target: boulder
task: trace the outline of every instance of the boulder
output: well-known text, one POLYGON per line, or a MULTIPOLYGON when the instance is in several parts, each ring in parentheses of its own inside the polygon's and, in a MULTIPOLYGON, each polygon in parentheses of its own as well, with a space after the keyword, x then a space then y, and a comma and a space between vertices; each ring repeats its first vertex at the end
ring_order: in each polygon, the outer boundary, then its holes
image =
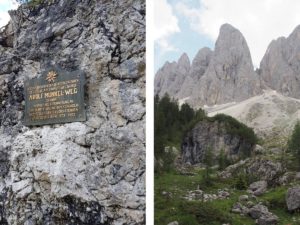
POLYGON ((258 219, 257 224, 260 225, 274 225, 278 224, 279 220, 277 216, 273 214, 269 213, 264 215, 263 215, 258 219))
POLYGON ((249 209, 249 214, 253 219, 257 219, 264 215, 269 213, 268 208, 265 206, 261 204, 258 204, 249 209))
POLYGON ((275 225, 277 224, 279 220, 277 216, 270 212, 269 211, 267 207, 261 204, 258 204, 249 209, 249 214, 251 217, 252 218, 257 220, 257 224, 260 225, 275 225))
POLYGON ((176 221, 175 221, 168 223, 168 225, 178 225, 180 224, 176 221))
POLYGON ((247 215, 249 213, 249 209, 245 206, 242 204, 238 202, 234 204, 232 208, 231 212, 236 213, 242 215, 247 215))
POLYGON ((242 202, 248 201, 249 197, 248 195, 242 195, 240 196, 239 197, 239 201, 242 202))
POLYGON ((257 155, 263 154, 265 151, 265 149, 260 145, 256 144, 253 150, 253 152, 257 155))
POLYGON ((251 184, 250 185, 248 189, 251 192, 249 193, 253 193, 255 196, 259 196, 265 193, 267 189, 268 184, 267 183, 266 181, 258 181, 256 182, 255 182, 251 184))
POLYGON ((289 211, 293 211, 300 208, 300 186, 296 186, 298 187, 293 187, 288 189, 286 196, 286 201, 287 207, 289 211))

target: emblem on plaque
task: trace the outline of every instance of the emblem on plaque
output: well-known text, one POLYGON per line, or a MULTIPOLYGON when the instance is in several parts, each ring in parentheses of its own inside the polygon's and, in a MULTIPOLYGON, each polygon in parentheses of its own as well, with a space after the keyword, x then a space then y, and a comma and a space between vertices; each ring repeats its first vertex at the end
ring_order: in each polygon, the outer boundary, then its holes
POLYGON ((47 75, 46 79, 50 84, 50 82, 54 82, 57 77, 57 73, 53 71, 50 71, 47 75))

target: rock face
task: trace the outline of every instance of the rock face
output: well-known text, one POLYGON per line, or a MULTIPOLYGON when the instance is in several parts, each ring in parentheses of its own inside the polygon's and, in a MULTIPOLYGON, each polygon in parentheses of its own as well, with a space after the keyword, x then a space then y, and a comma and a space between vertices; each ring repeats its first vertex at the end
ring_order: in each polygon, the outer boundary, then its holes
POLYGON ((254 71, 249 49, 243 35, 235 28, 228 24, 223 24, 220 29, 220 33, 216 43, 214 51, 208 67, 204 75, 202 76, 198 86, 193 91, 191 99, 187 100, 194 106, 200 106, 204 104, 211 105, 244 100, 261 92, 259 77, 254 71))
POLYGON ((144 224, 145 210, 145 137, 144 133, 145 115, 145 4, 144 0, 104 1, 56 0, 46 2, 34 7, 23 6, 17 10, 9 12, 12 19, 4 32, 0 36, 0 204, 0 224, 11 224, 15 225, 28 224, 34 225, 41 224, 73 224, 144 224), (85 73, 87 82, 85 100, 88 121, 35 127, 25 127, 23 123, 24 101, 23 85, 26 80, 40 76, 50 65, 57 65, 68 71, 81 70, 85 73), (6 29, 12 29, 11 33, 6 29))
POLYGON ((180 91, 179 92, 175 97, 179 99, 184 99, 192 95, 193 92, 199 85, 200 80, 206 71, 211 59, 213 52, 208 48, 206 47, 199 50, 199 51, 193 60, 192 63, 190 70, 188 74, 186 74, 184 81, 179 87, 180 87, 180 91))
MULTIPOLYGON (((171 96, 180 100, 187 102, 195 107, 199 107, 205 104, 210 105, 244 100, 250 97, 261 93, 261 89, 260 80, 258 76, 254 71, 249 49, 243 35, 235 28, 228 24, 223 24, 220 29, 220 33, 216 43, 214 53, 207 48, 201 49, 195 58, 189 71, 185 70, 183 74, 177 69, 178 78, 173 75, 177 74, 172 70, 172 76, 170 76, 171 67, 166 68, 166 64, 156 75, 155 90, 157 94, 162 95, 167 92, 171 96), (176 92, 170 90, 160 85, 165 78, 176 83, 176 92), (185 82, 174 82, 174 80, 179 81, 185 82)), ((173 86, 169 81, 168 87, 173 86)))
POLYGON ((286 203, 289 211, 293 211, 300 208, 300 187, 292 187, 294 188, 289 188, 287 192, 286 199, 286 203))
POLYGON ((190 68, 190 61, 187 55, 187 54, 184 53, 177 62, 169 63, 168 61, 157 73, 155 79, 155 94, 158 94, 159 96, 163 96, 167 93, 169 94, 168 95, 172 97, 177 96, 179 92, 181 89, 183 83, 188 75, 190 68))
POLYGON ((190 131, 186 135, 182 143, 182 158, 183 162, 193 164, 199 163, 203 162, 206 152, 210 147, 215 158, 219 156, 222 150, 224 150, 224 153, 227 157, 235 160, 244 153, 242 152, 246 149, 250 151, 254 146, 246 140, 241 137, 237 135, 231 134, 227 132, 225 122, 214 121, 214 122, 204 120, 200 122, 190 131))
POLYGON ((300 98, 300 84, 299 80, 300 64, 299 62, 300 58, 300 27, 298 25, 288 38, 281 37, 271 42, 262 60, 260 66, 261 76, 266 85, 275 90, 287 96, 296 98, 300 98))

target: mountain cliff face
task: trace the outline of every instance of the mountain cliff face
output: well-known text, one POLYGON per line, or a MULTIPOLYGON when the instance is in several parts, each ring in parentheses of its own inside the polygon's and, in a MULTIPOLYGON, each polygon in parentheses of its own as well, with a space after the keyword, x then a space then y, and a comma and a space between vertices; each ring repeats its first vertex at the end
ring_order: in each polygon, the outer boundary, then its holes
MULTIPOLYGON (((181 80, 185 80, 183 86, 181 83, 179 94, 177 95, 164 90, 161 86, 156 86, 156 93, 160 95, 164 94, 166 92, 178 99, 184 99, 193 106, 196 107, 203 106, 204 104, 211 105, 235 101, 241 101, 257 94, 261 93, 260 79, 254 71, 249 49, 243 35, 235 28, 228 24, 221 25, 219 36, 216 42, 215 49, 213 52, 206 48, 200 50, 194 60, 189 73, 184 74, 180 73, 181 80)), ((167 68, 164 68, 166 72, 159 71, 156 77, 156 84, 165 77, 170 77, 167 68)))
POLYGON ((195 164, 198 163, 203 163, 208 150, 210 149, 211 152, 215 161, 220 155, 222 149, 225 158, 232 160, 236 160, 245 155, 250 153, 254 147, 253 143, 240 135, 231 133, 228 129, 230 125, 229 122, 216 120, 214 121, 205 120, 196 124, 195 127, 186 134, 183 140, 181 149, 182 151, 182 161, 185 163, 195 164))
POLYGON ((159 96, 163 96, 167 93, 171 96, 177 96, 179 92, 182 88, 182 85, 185 80, 187 75, 189 74, 190 66, 190 61, 187 55, 185 53, 179 58, 178 62, 174 62, 172 63, 166 62, 164 66, 157 72, 155 82, 155 93, 159 95, 159 96))
POLYGON ((181 99, 191 96, 194 90, 199 84, 201 78, 204 74, 206 71, 212 56, 213 52, 208 48, 201 48, 193 60, 190 71, 189 72, 185 77, 184 82, 181 84, 179 93, 176 96, 176 98, 181 99))
POLYGON ((300 69, 300 26, 298 26, 291 34, 288 38, 282 37, 272 41, 269 46, 260 64, 261 76, 266 85, 275 90, 276 90, 284 95, 296 98, 300 98, 300 75, 299 77, 300 69))
POLYGON ((62 224, 144 224, 145 210, 145 137, 144 133, 145 115, 145 2, 141 0, 106 1, 102 0, 83 1, 79 0, 55 0, 42 3, 34 7, 22 6, 17 10, 10 12, 11 18, 10 24, 0 34, 0 206, 0 224, 28 225, 47 224, 51 225, 62 224), (83 71, 86 77, 85 98, 87 121, 31 127, 24 126, 24 81, 40 76, 51 65, 56 65, 68 71, 79 70, 83 71))

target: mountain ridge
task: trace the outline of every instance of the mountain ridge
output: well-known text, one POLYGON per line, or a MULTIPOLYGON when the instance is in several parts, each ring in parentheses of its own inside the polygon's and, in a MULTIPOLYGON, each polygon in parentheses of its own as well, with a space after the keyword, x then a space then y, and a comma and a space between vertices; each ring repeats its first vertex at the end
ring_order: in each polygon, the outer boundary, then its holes
MULTIPOLYGON (((280 37, 270 43, 261 61, 260 66, 254 71, 251 55, 246 41, 241 32, 229 24, 223 24, 220 28, 219 36, 216 42, 214 51, 206 47, 199 50, 190 65, 190 69, 183 74, 179 72, 180 79, 173 78, 173 82, 169 83, 163 87, 156 84, 160 83, 164 83, 163 79, 169 79, 166 77, 176 76, 176 73, 168 71, 164 64, 155 77, 155 94, 162 96, 167 93, 173 98, 182 103, 187 103, 196 109, 205 105, 223 104, 235 101, 239 102, 262 93, 264 89, 272 89, 281 93, 286 96, 290 96, 296 98, 300 98, 300 84, 298 76, 300 69, 300 50, 300 25, 296 27, 288 37, 280 37), (176 92, 169 87, 176 86, 176 92), (198 61, 198 57, 203 58, 198 61), (165 69, 168 72, 164 73, 165 69)), ((175 64, 180 64, 178 60, 175 64)))

